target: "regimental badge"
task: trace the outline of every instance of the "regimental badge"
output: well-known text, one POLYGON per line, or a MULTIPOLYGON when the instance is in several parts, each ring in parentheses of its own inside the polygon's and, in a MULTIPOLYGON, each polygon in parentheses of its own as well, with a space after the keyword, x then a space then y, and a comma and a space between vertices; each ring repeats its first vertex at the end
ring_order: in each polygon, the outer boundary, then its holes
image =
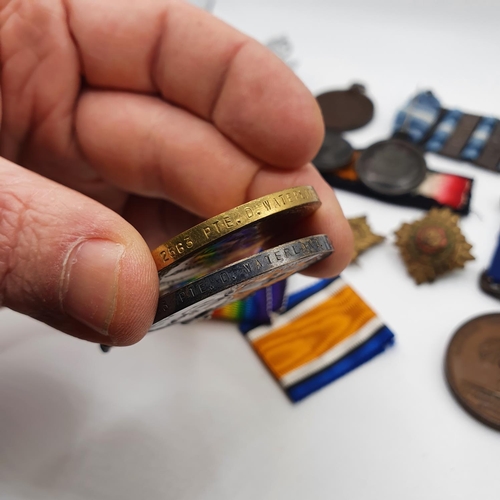
POLYGON ((463 268, 466 261, 475 260, 469 250, 473 247, 468 243, 458 227, 459 216, 446 208, 436 208, 430 210, 424 218, 411 224, 404 223, 399 230, 395 232, 397 238, 396 242, 409 273, 417 283, 432 282, 439 276, 457 268, 463 268))
POLYGON ((370 226, 368 225, 366 216, 348 219, 354 238, 354 253, 351 262, 355 262, 359 255, 371 247, 381 243, 385 238, 372 232, 370 226))

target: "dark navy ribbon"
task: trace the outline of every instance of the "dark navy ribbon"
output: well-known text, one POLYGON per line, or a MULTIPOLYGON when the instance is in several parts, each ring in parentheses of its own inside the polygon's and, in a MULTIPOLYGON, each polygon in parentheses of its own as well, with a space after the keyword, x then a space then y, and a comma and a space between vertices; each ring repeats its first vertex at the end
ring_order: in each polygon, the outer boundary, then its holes
POLYGON ((489 267, 487 270, 487 275, 492 281, 496 283, 500 283, 500 234, 497 245, 497 246, 489 267))

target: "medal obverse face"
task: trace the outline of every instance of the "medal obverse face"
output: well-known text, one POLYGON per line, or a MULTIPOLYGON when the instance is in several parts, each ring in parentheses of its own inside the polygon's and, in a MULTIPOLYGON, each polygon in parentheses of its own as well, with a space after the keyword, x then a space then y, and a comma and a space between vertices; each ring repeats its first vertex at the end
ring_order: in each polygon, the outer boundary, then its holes
POLYGON ((365 89, 363 85, 359 84, 354 84, 349 89, 324 92, 316 97, 317 101, 322 113, 325 126, 337 132, 341 132, 358 129, 370 122, 374 114, 374 106, 372 102, 365 94, 365 89))
POLYGON ((151 330, 155 330, 177 323, 187 323, 195 319, 208 317, 212 311, 229 303, 244 298, 253 292, 263 287, 268 286, 306 268, 312 264, 329 256, 334 251, 331 243, 326 235, 316 235, 293 241, 259 253, 222 268, 172 291, 168 291, 160 295, 158 307, 154 322, 151 330))
POLYGON ((458 401, 471 415, 495 429, 500 430, 500 314, 487 314, 473 319, 460 327, 454 335, 448 347, 445 362, 445 373, 450 388, 458 401))
POLYGON ((356 172, 360 180, 370 189, 381 194, 392 196, 406 194, 412 191, 422 183, 426 176, 427 168, 423 154, 416 148, 406 142, 396 139, 391 139, 373 144, 361 153, 356 163, 356 172))

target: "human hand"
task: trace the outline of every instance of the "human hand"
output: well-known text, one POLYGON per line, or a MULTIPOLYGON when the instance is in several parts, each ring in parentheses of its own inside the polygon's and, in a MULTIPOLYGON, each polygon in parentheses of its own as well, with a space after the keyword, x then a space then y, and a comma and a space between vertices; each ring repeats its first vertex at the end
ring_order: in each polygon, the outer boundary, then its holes
POLYGON ((100 0, 0 0, 0 43, 2 114, 0 134, 0 257, 0 304, 41 320, 62 331, 81 338, 110 345, 127 345, 141 339, 150 327, 158 300, 158 278, 150 249, 199 221, 252 199, 285 188, 300 185, 314 185, 324 205, 303 224, 303 235, 328 233, 336 250, 333 256, 309 269, 316 276, 336 275, 349 263, 353 237, 334 195, 311 164, 307 164, 320 147, 323 131, 322 117, 314 99, 292 72, 267 49, 205 12, 177 0, 126 0, 107 2, 100 0))

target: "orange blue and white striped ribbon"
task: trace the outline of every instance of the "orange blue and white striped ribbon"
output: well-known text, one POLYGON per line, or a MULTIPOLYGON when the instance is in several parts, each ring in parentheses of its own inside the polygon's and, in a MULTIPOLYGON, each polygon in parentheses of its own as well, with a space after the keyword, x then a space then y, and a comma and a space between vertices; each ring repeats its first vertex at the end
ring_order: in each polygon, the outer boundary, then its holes
MULTIPOLYGON (((263 324, 250 330, 242 329, 254 350, 274 376, 289 398, 294 402, 299 401, 349 372, 385 350, 394 340, 394 335, 375 313, 343 279, 339 277, 332 280, 320 280, 314 285, 286 297, 281 314, 272 316, 272 324, 263 324)), ((241 325, 247 326, 248 322, 241 325)))

